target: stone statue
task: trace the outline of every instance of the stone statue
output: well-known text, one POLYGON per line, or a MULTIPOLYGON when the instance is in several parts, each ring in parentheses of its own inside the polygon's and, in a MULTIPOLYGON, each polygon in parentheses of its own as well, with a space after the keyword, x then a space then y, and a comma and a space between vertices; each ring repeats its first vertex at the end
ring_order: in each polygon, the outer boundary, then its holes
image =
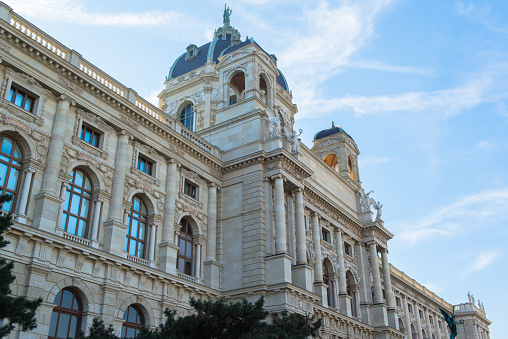
POLYGON ((301 128, 298 135, 296 131, 294 131, 294 130, 286 136, 291 144, 291 153, 298 153, 299 151, 300 145, 298 141, 298 138, 303 132, 301 128))
POLYGON ((270 132, 270 139, 273 139, 279 137, 279 121, 277 117, 275 117, 271 120, 273 124, 273 127, 271 131, 270 132))
POLYGON ((471 295, 469 291, 468 293, 468 302, 471 303, 472 303, 471 295))
POLYGON ((450 316, 446 311, 440 308, 439 309, 448 325, 450 332, 450 339, 455 339, 457 335, 457 329, 456 325, 464 323, 464 320, 461 320, 458 324, 455 320, 455 316, 453 312, 450 316))
POLYGON ((485 311, 485 310, 483 302, 481 302, 481 309, 484 313, 485 311))
POLYGON ((471 296, 471 303, 474 304, 475 303, 475 299, 472 293, 471 296))
POLYGON ((478 300, 478 308, 481 309, 481 303, 479 299, 478 300))
POLYGON ((362 191, 359 193, 361 194, 360 201, 361 212, 364 213, 370 212, 370 207, 372 203, 373 198, 370 198, 370 194, 374 192, 372 189, 371 191, 366 194, 362 191))
POLYGON ((225 5, 223 17, 223 24, 225 25, 229 25, 230 23, 230 15, 232 14, 232 10, 228 9, 230 8, 226 6, 226 3, 225 5))
POLYGON ((375 208, 377 212, 375 221, 381 221, 382 213, 382 209, 383 205, 378 201, 376 204, 375 200, 373 204, 374 210, 375 208))
POLYGON ((313 245, 314 244, 310 241, 307 242, 307 247, 309 251, 310 257, 309 259, 312 261, 316 260, 315 259, 315 253, 313 245))

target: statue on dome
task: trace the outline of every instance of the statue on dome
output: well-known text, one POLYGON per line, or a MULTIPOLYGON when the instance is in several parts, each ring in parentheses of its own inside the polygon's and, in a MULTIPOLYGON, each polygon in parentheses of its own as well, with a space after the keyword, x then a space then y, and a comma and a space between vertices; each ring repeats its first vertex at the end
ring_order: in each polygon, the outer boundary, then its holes
POLYGON ((226 3, 225 5, 223 17, 223 24, 226 25, 230 25, 230 15, 232 14, 232 10, 228 9, 230 8, 226 6, 226 3))

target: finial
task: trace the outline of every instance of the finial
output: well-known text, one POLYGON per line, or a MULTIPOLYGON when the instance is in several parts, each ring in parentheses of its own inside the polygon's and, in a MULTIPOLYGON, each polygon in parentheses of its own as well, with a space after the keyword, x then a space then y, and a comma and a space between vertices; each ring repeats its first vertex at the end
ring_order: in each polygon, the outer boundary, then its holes
POLYGON ((335 121, 332 121, 332 125, 331 128, 334 128, 335 127, 334 122, 335 121))
POLYGON ((229 6, 228 8, 225 2, 225 4, 223 18, 223 23, 225 26, 229 26, 230 24, 230 15, 232 14, 232 10, 229 9, 229 6))

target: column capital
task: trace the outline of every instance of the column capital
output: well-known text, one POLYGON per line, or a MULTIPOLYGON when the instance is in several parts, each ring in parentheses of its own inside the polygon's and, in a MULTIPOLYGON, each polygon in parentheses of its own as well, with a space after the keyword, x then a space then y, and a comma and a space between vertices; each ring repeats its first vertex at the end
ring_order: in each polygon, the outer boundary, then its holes
POLYGON ((168 166, 172 164, 174 164, 178 166, 180 163, 179 161, 173 158, 169 159, 166 162, 168 166))
POLYGON ((29 173, 29 172, 33 174, 34 172, 35 174, 36 170, 30 167, 24 169, 24 173, 29 173))
POLYGON ((208 188, 217 188, 215 189, 220 190, 220 186, 216 183, 213 182, 208 184, 208 188))
POLYGON ((67 94, 61 94, 58 98, 57 96, 57 101, 65 101, 69 103, 71 107, 72 106, 75 106, 76 104, 75 100, 67 94))
POLYGON ((100 198, 96 198, 95 197, 94 202, 99 203, 101 203, 101 205, 104 201, 104 199, 103 199, 99 197, 100 198))
POLYGON ((118 131, 117 134, 120 137, 125 136, 129 137, 127 138, 132 140, 134 139, 133 134, 127 131, 122 129, 123 130, 118 131))
POLYGON ((298 193, 302 193, 300 194, 304 195, 304 188, 299 187, 292 191, 294 194, 298 193))
POLYGON ((281 174, 278 174, 271 177, 271 178, 274 182, 277 179, 281 179, 285 181, 286 179, 286 177, 285 176, 281 174))

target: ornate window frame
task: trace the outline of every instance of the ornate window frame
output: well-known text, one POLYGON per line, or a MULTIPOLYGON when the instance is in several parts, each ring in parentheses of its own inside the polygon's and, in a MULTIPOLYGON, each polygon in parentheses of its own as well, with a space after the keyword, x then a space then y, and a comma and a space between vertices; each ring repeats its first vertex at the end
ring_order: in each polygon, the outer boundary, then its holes
POLYGON ((199 48, 194 44, 190 44, 186 49, 185 61, 188 61, 193 59, 196 58, 199 52, 199 48))
POLYGON ((161 165, 164 159, 155 149, 147 145, 144 145, 138 142, 134 142, 134 150, 132 159, 131 170, 131 174, 140 179, 148 183, 156 186, 160 185, 160 171, 161 165), (142 171, 137 168, 138 160, 140 155, 145 158, 149 160, 153 161, 152 176, 142 171))
POLYGON ((22 112, 21 117, 31 121, 34 117, 41 123, 43 122, 42 117, 43 119, 45 105, 47 98, 51 95, 50 91, 44 88, 32 77, 28 75, 14 71, 14 69, 6 68, 4 72, 4 78, 0 90, 0 95, 5 101, 9 107, 15 107, 17 112, 22 112), (32 112, 26 110, 16 105, 8 100, 11 88, 11 87, 15 87, 34 97, 35 99, 33 106, 32 112))
POLYGON ((180 181, 179 196, 182 200, 191 205, 200 209, 204 209, 203 195, 203 191, 207 191, 200 188, 206 187, 206 182, 200 178, 198 174, 194 172, 183 169, 181 170, 180 181), (189 195, 185 194, 185 183, 188 182, 196 186, 196 197, 194 198, 189 195))
POLYGON ((84 150, 100 158, 107 159, 109 156, 109 144, 113 127, 104 122, 102 118, 92 113, 79 109, 77 111, 77 117, 72 138, 72 143, 84 150), (97 147, 87 142, 80 138, 81 130, 83 125, 88 126, 102 134, 99 147, 97 147))

